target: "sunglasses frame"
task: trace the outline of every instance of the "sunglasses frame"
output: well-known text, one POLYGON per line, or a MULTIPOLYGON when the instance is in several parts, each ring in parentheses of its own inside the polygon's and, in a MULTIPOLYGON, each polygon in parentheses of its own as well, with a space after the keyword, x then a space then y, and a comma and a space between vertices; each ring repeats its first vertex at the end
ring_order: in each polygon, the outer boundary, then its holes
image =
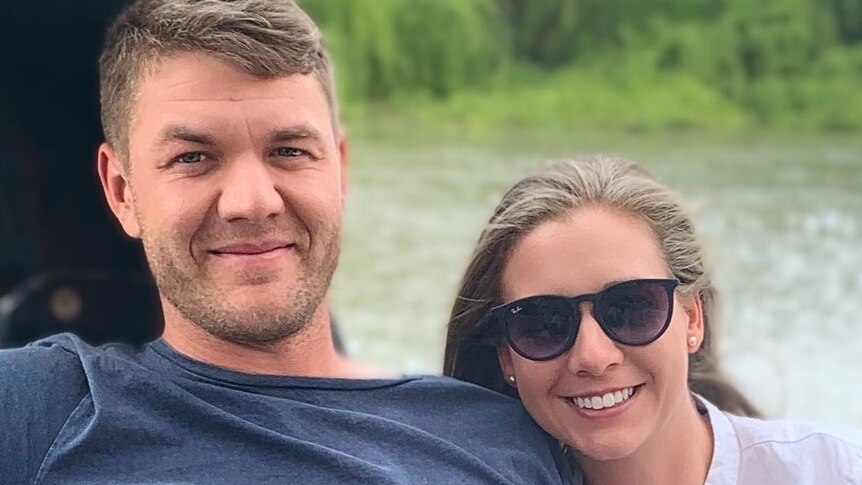
POLYGON ((662 336, 668 328, 673 316, 674 298, 675 290, 680 283, 677 279, 646 278, 627 280, 613 284, 596 293, 579 295, 574 297, 547 294, 530 296, 494 307, 490 310, 491 318, 501 324, 506 341, 513 350, 524 358, 535 361, 546 361, 554 359, 567 352, 574 346, 583 316, 579 305, 585 301, 592 303, 589 311, 607 337, 617 343, 628 346, 642 346, 650 344, 662 336), (668 295, 668 306, 667 317, 661 328, 654 337, 642 342, 630 343, 620 340, 600 319, 596 318, 595 311, 596 306, 600 306, 602 298, 610 291, 616 289, 621 286, 639 283, 656 284, 665 289, 668 295), (571 306, 577 319, 574 330, 567 338, 563 347, 558 352, 538 358, 525 354, 513 341, 506 316, 512 307, 531 301, 548 298, 556 300, 564 300, 571 306))

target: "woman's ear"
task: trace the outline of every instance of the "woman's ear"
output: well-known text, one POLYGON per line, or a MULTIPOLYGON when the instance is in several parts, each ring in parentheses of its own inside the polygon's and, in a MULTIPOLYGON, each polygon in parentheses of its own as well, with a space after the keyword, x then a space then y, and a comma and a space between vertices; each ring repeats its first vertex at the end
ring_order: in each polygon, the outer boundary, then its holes
POLYGON ((694 353, 698 351, 703 343, 705 333, 703 307, 702 301, 699 294, 696 294, 687 301, 682 303, 687 319, 687 330, 686 335, 689 353, 694 353))
POLYGON ((514 377, 514 366, 512 361, 511 350, 508 345, 503 344, 497 347, 497 354, 502 374, 507 383, 514 386, 511 377, 514 377))

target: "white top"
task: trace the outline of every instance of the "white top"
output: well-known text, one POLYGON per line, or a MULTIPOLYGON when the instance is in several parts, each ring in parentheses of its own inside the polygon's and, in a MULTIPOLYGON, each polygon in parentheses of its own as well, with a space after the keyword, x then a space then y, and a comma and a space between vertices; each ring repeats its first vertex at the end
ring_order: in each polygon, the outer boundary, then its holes
POLYGON ((786 421, 771 421, 740 417, 724 413, 703 398, 697 397, 708 414, 714 437, 714 454, 705 485, 761 485, 780 484, 809 485, 862 485, 862 434, 849 430, 831 430, 806 423, 786 421))

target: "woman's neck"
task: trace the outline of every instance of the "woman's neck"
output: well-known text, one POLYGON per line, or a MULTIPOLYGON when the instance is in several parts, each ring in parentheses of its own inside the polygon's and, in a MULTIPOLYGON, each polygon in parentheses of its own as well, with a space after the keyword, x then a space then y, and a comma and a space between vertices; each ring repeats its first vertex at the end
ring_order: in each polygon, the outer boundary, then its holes
POLYGON ((576 460, 584 472, 587 485, 606 485, 626 483, 635 483, 648 485, 659 484, 701 485, 705 482, 712 459, 713 449, 713 437, 711 427, 705 416, 701 416, 691 399, 684 399, 678 411, 671 413, 672 419, 659 428, 633 453, 621 459, 608 461, 598 461, 579 455, 576 460))

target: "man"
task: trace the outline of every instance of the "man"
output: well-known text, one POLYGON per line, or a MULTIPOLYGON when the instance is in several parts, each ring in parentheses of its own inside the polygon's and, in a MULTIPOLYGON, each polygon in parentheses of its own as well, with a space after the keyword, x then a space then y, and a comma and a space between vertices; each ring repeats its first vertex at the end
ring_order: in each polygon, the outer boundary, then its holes
POLYGON ((0 479, 4 483, 560 483, 548 440, 515 401, 457 381, 434 377, 382 378, 344 359, 334 350, 329 322, 328 287, 338 259, 342 211, 346 189, 346 143, 339 127, 330 63, 313 22, 288 0, 143 0, 125 10, 110 29, 100 61, 102 116, 106 142, 99 148, 98 170, 108 203, 127 234, 141 239, 160 293, 165 322, 164 337, 138 350, 120 346, 90 347, 71 335, 61 335, 0 354, 0 479))

